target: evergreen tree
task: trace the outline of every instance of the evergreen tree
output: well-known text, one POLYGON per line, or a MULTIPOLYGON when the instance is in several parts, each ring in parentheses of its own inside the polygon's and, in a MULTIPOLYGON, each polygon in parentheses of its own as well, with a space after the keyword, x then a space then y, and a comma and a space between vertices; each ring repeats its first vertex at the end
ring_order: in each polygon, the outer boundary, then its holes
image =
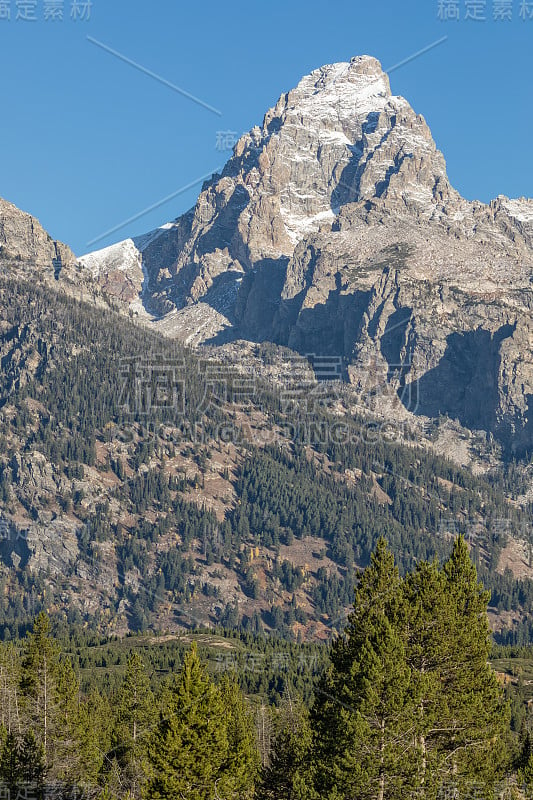
POLYGON ((315 729, 314 759, 319 795, 325 797, 370 799, 405 798, 408 789, 415 786, 416 761, 404 755, 412 742, 414 707, 411 691, 411 676, 407 661, 401 625, 403 614, 400 579, 393 558, 384 540, 380 539, 370 565, 363 573, 356 592, 353 611, 344 634, 335 641, 331 649, 331 664, 320 684, 313 714, 315 729))
POLYGON ((509 711, 500 685, 488 662, 491 647, 487 616, 488 594, 479 582, 464 539, 458 538, 448 561, 440 571, 436 564, 420 563, 412 574, 401 581, 385 542, 380 539, 368 569, 362 575, 346 631, 331 647, 331 664, 320 684, 313 712, 316 742, 313 751, 319 792, 326 797, 378 799, 422 796, 430 800, 443 790, 489 792, 508 760, 509 711))
POLYGON ((50 622, 46 614, 40 613, 35 621, 31 632, 27 638, 26 649, 21 668, 21 701, 24 726, 32 731, 38 746, 42 749, 48 779, 72 784, 78 779, 81 769, 79 744, 82 733, 82 722, 79 711, 79 684, 69 657, 60 659, 60 651, 50 632, 50 622))
POLYGON ((491 643, 487 612, 490 595, 478 580, 475 567, 470 559, 467 546, 463 537, 457 537, 451 556, 444 565, 445 591, 444 601, 448 612, 446 642, 448 646, 447 661, 440 670, 444 702, 440 704, 438 724, 434 737, 443 753, 450 781, 459 786, 477 784, 484 788, 492 786, 508 759, 507 743, 510 720, 509 708, 504 699, 504 693, 489 663, 491 643))
POLYGON ((221 693, 210 679, 200 662, 195 643, 186 657, 180 674, 174 677, 165 688, 162 697, 159 725, 150 744, 148 753, 150 772, 146 794, 148 800, 174 800, 179 797, 186 797, 190 800, 212 800, 231 797, 226 791, 226 778, 223 768, 228 758, 228 736, 221 693))
POLYGON ((491 645, 487 616, 488 594, 479 582, 464 539, 460 538, 455 542, 452 554, 441 571, 436 564, 421 563, 405 580, 404 589, 409 611, 407 650, 417 704, 416 733, 420 767, 420 785, 426 797, 434 797, 447 784, 456 787, 475 785, 479 791, 488 791, 496 778, 506 755, 505 746, 509 724, 509 718, 502 690, 488 662, 491 645))
POLYGON ((35 620, 32 631, 27 638, 26 654, 22 663, 21 690, 24 702, 24 711, 29 720, 37 741, 42 746, 46 767, 50 767, 53 745, 53 734, 57 729, 57 684, 59 672, 59 651, 51 636, 49 618, 42 611, 35 620))
POLYGON ((94 786, 107 777, 112 773, 113 760, 112 749, 113 717, 109 700, 96 689, 92 689, 80 705, 78 712, 78 726, 79 778, 82 783, 94 786))
POLYGON ((79 701, 79 682, 73 668, 70 658, 66 657, 59 661, 55 670, 55 684, 52 698, 53 706, 52 717, 53 723, 51 747, 54 777, 72 784, 79 778, 81 766, 81 757, 79 747, 81 728, 79 701))
POLYGON ((312 731, 308 711, 299 697, 292 698, 288 689, 282 707, 281 707, 269 765, 263 769, 258 795, 261 800, 312 800, 316 795, 308 762, 312 745, 312 731))
POLYGON ((9 733, 5 742, 0 759, 0 780, 13 796, 22 797, 25 793, 32 796, 36 800, 42 796, 46 772, 43 748, 38 743, 34 735, 30 730, 22 734, 9 733))
POLYGON ((254 789, 260 766, 260 758, 255 733, 253 717, 247 707, 242 693, 235 681, 226 676, 220 687, 227 729, 228 751, 226 761, 222 768, 225 774, 224 783, 228 797, 238 798, 242 800, 253 796, 254 789))
POLYGON ((20 679, 20 662, 16 648, 11 644, 0 646, 0 726, 6 733, 17 732, 21 730, 19 689, 20 679))
POLYGON ((132 653, 129 657, 125 676, 117 697, 115 724, 113 735, 113 754, 120 772, 120 786, 127 790, 132 798, 138 798, 143 783, 144 769, 143 761, 145 753, 147 737, 150 732, 154 710, 154 699, 150 687, 149 679, 142 661, 138 654, 132 653))
POLYGON ((439 738, 442 734, 442 716, 446 711, 446 698, 442 692, 443 670, 450 668, 449 604, 447 598, 445 576, 435 563, 420 562, 414 571, 406 576, 403 587, 406 616, 405 624, 407 661, 411 671, 412 693, 416 706, 416 712, 413 718, 413 741, 418 767, 418 785, 428 800, 438 791, 441 783, 441 770, 446 767, 439 738))
POLYGON ((522 785, 525 796, 529 800, 533 795, 533 748, 530 734, 526 731, 524 738, 520 754, 516 765, 518 778, 522 785))

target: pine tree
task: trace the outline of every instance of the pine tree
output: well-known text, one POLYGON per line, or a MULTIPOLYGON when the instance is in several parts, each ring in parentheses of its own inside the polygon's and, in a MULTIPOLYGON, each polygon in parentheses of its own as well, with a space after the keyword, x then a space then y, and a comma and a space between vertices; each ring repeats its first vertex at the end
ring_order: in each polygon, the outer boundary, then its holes
POLYGON ((459 538, 455 543, 451 557, 441 571, 436 564, 421 563, 405 580, 404 591, 409 610, 407 652, 413 683, 413 694, 417 701, 416 741, 419 752, 419 782, 426 798, 435 797, 447 784, 456 787, 476 785, 479 791, 485 791, 494 781, 505 754, 504 744, 509 721, 502 690, 488 662, 491 645, 487 617, 488 594, 479 583, 464 540, 459 538))
POLYGON ((190 800, 224 800, 232 795, 224 792, 224 767, 228 758, 228 736, 221 694, 200 663, 195 643, 186 657, 180 674, 174 677, 166 687, 162 695, 160 718, 155 735, 150 743, 148 755, 150 770, 146 796, 150 800, 173 800, 183 796, 190 800))
POLYGON ((414 715, 409 668, 407 664, 401 624, 402 618, 401 583, 394 560, 384 540, 380 539, 370 565, 362 575, 355 596, 354 608, 345 631, 334 643, 331 649, 331 665, 321 682, 313 712, 315 731, 314 761, 317 766, 317 786, 320 796, 385 800, 389 798, 405 798, 407 789, 415 784, 416 764, 404 755, 412 740, 412 720, 414 715))
POLYGON ((525 796, 529 800, 533 795, 533 747, 530 734, 527 730, 524 734, 521 750, 516 764, 517 776, 522 785, 525 796))
POLYGON ((253 717, 247 707, 241 691, 235 681, 226 676, 220 686, 227 730, 228 750, 226 760, 222 768, 224 773, 223 786, 227 797, 237 798, 244 800, 253 796, 254 789, 260 766, 260 758, 255 733, 253 717))
POLYGON ((149 679, 142 661, 138 654, 132 653, 129 658, 124 679, 117 696, 115 723, 113 734, 113 756, 120 772, 120 784, 123 790, 127 790, 132 798, 139 798, 145 769, 143 764, 148 736, 150 732, 153 718, 154 700, 150 687, 149 679))
POLYGON ((42 748, 48 780, 63 781, 71 784, 75 782, 81 769, 79 743, 82 733, 79 714, 79 684, 69 657, 61 659, 59 649, 50 632, 50 622, 46 614, 40 612, 26 641, 26 652, 22 661, 21 674, 21 713, 23 726, 32 731, 38 746, 42 748))
POLYGON ((20 680, 20 663, 17 650, 12 643, 0 646, 0 726, 8 733, 21 731, 19 688, 20 680))
POLYGON ((51 733, 53 740, 49 749, 52 751, 53 771, 54 777, 71 784, 75 783, 80 773, 81 765, 80 761, 79 740, 81 734, 79 708, 79 681, 73 669, 71 659, 67 657, 59 661, 55 670, 55 684, 52 698, 53 708, 52 715, 53 725, 51 733))
POLYGON ((441 729, 435 732, 435 738, 445 757, 449 780, 455 784, 471 786, 473 782, 484 788, 492 786, 508 758, 507 743, 510 718, 509 708, 504 699, 504 693, 488 661, 491 648, 490 630, 488 625, 487 610, 490 595, 478 580, 475 567, 470 559, 467 546, 463 537, 457 537, 452 552, 443 569, 445 584, 445 601, 448 612, 446 641, 448 646, 447 662, 441 666, 442 691, 445 702, 441 704, 438 723, 441 729))
POLYGON ((92 689, 84 700, 80 704, 77 717, 78 725, 79 778, 82 783, 93 786, 108 777, 114 764, 112 750, 113 716, 109 700, 101 695, 96 689, 92 689))
POLYGON ((41 612, 35 620, 32 631, 28 636, 26 652, 22 665, 21 691, 24 699, 24 711, 35 734, 38 743, 42 746, 46 767, 50 768, 53 742, 51 734, 56 726, 57 699, 56 694, 59 669, 59 651, 50 634, 50 621, 45 613, 41 612))
POLYGON ((46 773, 46 767, 44 759, 44 752, 31 730, 21 734, 9 733, 5 742, 0 759, 0 779, 9 792, 15 796, 31 795, 36 800, 42 796, 43 792, 46 773))
POLYGON ((312 731, 308 712, 300 698, 291 696, 288 689, 280 712, 269 765, 263 769, 258 794, 260 800, 311 800, 316 796, 313 786, 313 778, 309 763, 312 744, 312 731))
POLYGON ((416 707, 416 713, 413 718, 414 728, 414 745, 418 767, 418 785, 428 800, 438 792, 442 781, 441 770, 446 768, 439 737, 441 733, 443 716, 446 712, 446 699, 442 692, 443 670, 450 668, 449 607, 446 590, 445 576, 435 563, 420 562, 413 573, 406 576, 403 587, 406 617, 406 646, 407 662, 411 670, 412 694, 416 707))
POLYGON ((437 565, 420 562, 415 571, 401 581, 384 541, 380 540, 369 567, 361 577, 346 631, 331 647, 331 665, 322 679, 313 711, 315 743, 309 765, 318 764, 316 784, 321 796, 339 798, 407 798, 421 795, 428 800, 449 789, 455 792, 490 792, 508 758, 509 712, 502 689, 488 662, 491 645, 487 616, 488 594, 478 580, 463 538, 456 540, 452 554, 440 571, 437 565))

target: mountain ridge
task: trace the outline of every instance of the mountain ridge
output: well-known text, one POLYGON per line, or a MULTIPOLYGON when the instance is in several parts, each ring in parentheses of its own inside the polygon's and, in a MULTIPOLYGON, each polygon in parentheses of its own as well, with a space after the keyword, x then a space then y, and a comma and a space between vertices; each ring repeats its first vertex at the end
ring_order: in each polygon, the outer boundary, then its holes
MULTIPOLYGON (((532 328, 533 200, 499 197, 487 204, 463 199, 449 182, 444 157, 436 147, 426 122, 404 99, 391 94, 388 78, 375 59, 366 56, 314 70, 266 112, 263 124, 241 137, 222 173, 205 184, 194 208, 152 235, 147 245, 130 241, 80 259, 82 266, 98 264, 104 288, 136 270, 136 291, 129 301, 131 312, 166 334, 192 344, 223 344, 231 340, 272 341, 303 353, 338 356, 346 362, 349 381, 367 394, 395 395, 401 402, 400 413, 430 419, 443 414, 456 418, 465 426, 491 432, 512 452, 526 452, 532 444, 531 399, 533 395, 532 328), (406 389, 419 398, 414 409, 402 401, 406 389), (380 373, 374 388, 368 386, 370 371, 380 373), (488 394, 489 406, 479 401, 488 394)), ((376 411, 392 416, 389 400, 380 399, 376 411)))
POLYGON ((79 258, 72 274, 64 270, 59 283, 72 293, 84 286, 95 302, 107 302, 166 336, 191 345, 242 345, 269 340, 305 355, 329 356, 341 360, 358 404, 385 418, 427 422, 444 415, 459 421, 464 427, 494 435, 508 454, 523 455, 533 447, 533 200, 498 197, 488 204, 466 200, 450 185, 444 160, 423 117, 403 98, 392 95, 388 79, 376 58, 363 56, 312 71, 267 112, 262 123, 240 138, 222 172, 205 183, 193 209, 160 228, 79 258))

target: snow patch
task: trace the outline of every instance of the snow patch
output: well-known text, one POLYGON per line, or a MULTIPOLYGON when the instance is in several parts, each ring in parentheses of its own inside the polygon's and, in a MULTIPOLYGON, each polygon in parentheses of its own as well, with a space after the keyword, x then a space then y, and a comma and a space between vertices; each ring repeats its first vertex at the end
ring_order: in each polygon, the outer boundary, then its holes
POLYGON ((533 200, 523 199, 510 200, 506 198, 502 198, 502 206, 509 214, 513 218, 522 223, 529 224, 533 224, 533 200))
POLYGON ((321 221, 333 221, 337 215, 330 209, 323 211, 311 216, 304 216, 291 213, 281 207, 281 216, 291 242, 296 245, 301 239, 310 234, 318 231, 321 221))
POLYGON ((126 272, 136 267, 140 269, 141 253, 131 238, 118 243, 102 249, 85 255, 79 258, 79 263, 92 274, 93 278, 97 278, 105 271, 112 271, 116 270, 126 272))

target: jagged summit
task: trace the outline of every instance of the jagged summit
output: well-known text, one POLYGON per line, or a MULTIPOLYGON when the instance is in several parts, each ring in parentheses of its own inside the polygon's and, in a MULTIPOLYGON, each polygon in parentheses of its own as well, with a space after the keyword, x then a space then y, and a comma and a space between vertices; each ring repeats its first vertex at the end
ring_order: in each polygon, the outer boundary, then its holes
MULTIPOLYGON (((262 128, 255 128, 240 140, 222 175, 235 177, 244 172, 250 173, 248 184, 254 186, 255 175, 267 177, 269 183, 257 181, 256 188, 273 189, 280 197, 279 209, 285 230, 280 233, 280 244, 285 235, 293 245, 305 234, 317 229, 323 220, 332 219, 344 204, 386 195, 404 196, 428 204, 437 203, 450 194, 444 159, 437 150, 423 117, 416 115, 405 99, 391 95, 388 77, 376 59, 364 55, 349 62, 322 67, 302 79, 295 89, 281 96, 276 105, 266 113, 262 128)), ((285 242, 283 253, 291 247, 285 242)))
POLYGON ((323 66, 304 76, 295 88, 281 98, 286 97, 289 106, 297 106, 317 111, 328 106, 346 110, 348 114, 353 113, 355 104, 360 111, 376 109, 380 104, 384 105, 391 94, 389 79, 378 60, 370 56, 356 56, 349 62, 341 62, 323 66))
MULTIPOLYGON (((206 298, 209 306, 228 319, 215 321, 233 325, 244 304, 242 276, 271 265, 272 278, 284 270, 299 244, 317 233, 343 232, 338 242, 363 234, 366 239, 382 215, 395 224, 401 217, 403 229, 410 228, 416 239, 422 225, 436 226, 430 238, 449 239, 445 261, 428 246, 428 257, 419 261, 420 277, 455 276, 467 286, 480 280, 476 260, 486 246, 502 248, 514 263, 523 259, 522 244, 530 245, 529 203, 498 198, 491 206, 465 201, 449 184, 444 157, 437 149, 425 120, 402 98, 391 94, 389 80, 375 57, 359 56, 348 62, 326 65, 303 77, 295 88, 283 94, 258 125, 240 139, 221 175, 216 175, 204 187, 193 210, 147 237, 128 241, 80 259, 113 294, 132 303, 135 311, 158 318, 206 298), (468 242, 462 255, 457 240, 468 242)), ((498 263, 493 273, 498 284, 508 271, 498 263)), ((211 335, 213 326, 207 325, 204 333, 211 335)), ((485 264, 492 255, 483 253, 485 264)), ((378 237, 387 236, 378 228, 378 237)))

